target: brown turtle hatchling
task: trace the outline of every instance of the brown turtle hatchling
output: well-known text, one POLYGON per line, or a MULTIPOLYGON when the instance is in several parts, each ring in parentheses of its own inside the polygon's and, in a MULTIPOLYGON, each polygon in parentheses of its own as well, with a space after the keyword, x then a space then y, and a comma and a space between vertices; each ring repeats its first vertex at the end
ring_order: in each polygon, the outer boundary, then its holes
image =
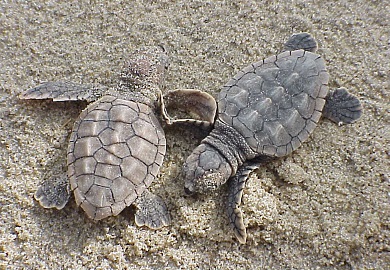
POLYGON ((170 216, 163 200, 147 190, 149 186, 157 176, 166 151, 166 142, 164 132, 155 114, 158 99, 161 95, 160 89, 165 71, 168 65, 168 59, 163 48, 159 47, 149 47, 136 51, 131 57, 127 69, 121 74, 118 85, 112 89, 104 87, 90 87, 68 82, 49 82, 20 94, 20 99, 44 99, 49 98, 55 101, 85 100, 92 103, 82 111, 75 123, 69 141, 67 161, 68 169, 67 174, 46 180, 36 191, 35 197, 43 207, 62 209, 68 201, 70 190, 74 192, 76 202, 92 220, 100 220, 107 217, 118 215, 125 207, 135 204, 137 208, 135 216, 135 223, 140 226, 144 225, 155 229, 170 224, 170 216))
POLYGON ((328 91, 328 75, 323 58, 315 53, 317 45, 313 37, 306 33, 300 33, 292 36, 286 43, 283 52, 250 65, 239 72, 222 88, 218 98, 218 114, 213 130, 201 143, 186 160, 183 169, 185 181, 185 190, 188 195, 197 192, 203 193, 214 190, 229 180, 227 210, 229 220, 236 236, 241 243, 246 243, 246 231, 240 206, 242 194, 249 173, 264 163, 279 157, 286 156, 302 145, 314 130, 321 115, 339 124, 348 124, 357 120, 362 115, 362 108, 358 99, 342 87, 333 91, 328 91))

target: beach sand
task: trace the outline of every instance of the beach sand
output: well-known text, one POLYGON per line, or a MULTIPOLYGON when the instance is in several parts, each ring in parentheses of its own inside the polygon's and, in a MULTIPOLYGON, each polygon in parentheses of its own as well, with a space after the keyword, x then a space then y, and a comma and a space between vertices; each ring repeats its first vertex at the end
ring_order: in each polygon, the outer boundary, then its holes
POLYGON ((387 1, 281 1, 277 4, 272 1, 124 1, 83 1, 66 1, 2 1, 0 7, 0 269, 272 269, 386 269, 390 264, 390 230, 389 129, 390 7, 387 1), (309 141, 291 155, 268 164, 252 173, 243 196, 243 209, 248 236, 247 245, 241 245, 234 237, 225 216, 226 186, 214 194, 186 197, 183 190, 184 184, 180 172, 184 160, 201 139, 190 131, 166 129, 167 154, 158 180, 150 188, 165 199, 172 216, 172 225, 156 231, 135 225, 133 209, 125 210, 118 216, 98 222, 91 221, 75 203, 73 197, 62 211, 42 209, 33 196, 41 180, 65 169, 67 141, 74 121, 85 106, 85 102, 24 101, 17 98, 18 94, 43 82, 66 80, 82 83, 97 83, 114 86, 129 54, 137 48, 146 45, 165 44, 170 56, 170 69, 167 75, 165 89, 194 88, 206 91, 216 97, 223 84, 238 71, 249 64, 279 52, 284 42, 292 33, 309 32, 319 41, 319 52, 327 62, 331 88, 343 86, 359 97, 364 107, 364 116, 354 124, 339 127, 328 120, 322 120, 309 141))

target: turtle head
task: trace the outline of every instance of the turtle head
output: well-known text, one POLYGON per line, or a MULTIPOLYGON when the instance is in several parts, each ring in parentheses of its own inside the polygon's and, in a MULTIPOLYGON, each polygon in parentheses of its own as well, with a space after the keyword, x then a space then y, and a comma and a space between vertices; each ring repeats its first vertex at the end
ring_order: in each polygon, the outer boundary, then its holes
POLYGON ((121 75, 122 80, 128 80, 134 84, 137 85, 148 83, 153 83, 159 85, 162 83, 165 72, 169 65, 168 58, 165 48, 161 46, 149 46, 137 50, 131 55, 128 63, 128 67, 121 75))
POLYGON ((200 144, 187 159, 183 167, 183 171, 185 182, 185 192, 188 196, 194 193, 206 193, 216 189, 227 181, 231 175, 232 169, 226 158, 221 155, 215 148, 208 144, 200 144))
POLYGON ((153 101, 157 100, 157 96, 163 83, 166 71, 169 65, 168 57, 165 48, 162 46, 149 46, 137 50, 131 54, 127 63, 127 66, 120 75, 120 82, 117 90, 121 93, 130 92, 134 95, 140 94, 153 101))

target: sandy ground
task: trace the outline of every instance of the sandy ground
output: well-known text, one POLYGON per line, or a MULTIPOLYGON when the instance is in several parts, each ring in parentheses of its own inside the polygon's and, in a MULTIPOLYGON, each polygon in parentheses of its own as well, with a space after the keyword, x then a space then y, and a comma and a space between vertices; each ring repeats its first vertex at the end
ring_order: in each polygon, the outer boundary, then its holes
POLYGON ((388 1, 280 1, 279 5, 271 1, 186 1, 81 1, 68 1, 60 4, 55 1, 32 1, 40 4, 23 1, 0 1, 0 269, 214 269, 218 268, 231 269, 322 269, 335 267, 339 269, 384 269, 390 265, 389 130, 390 10, 388 1), (159 181, 152 186, 153 190, 165 198, 174 220, 171 226, 155 231, 135 226, 133 211, 127 210, 117 217, 94 223, 77 207, 73 199, 62 211, 42 209, 32 197, 40 181, 64 166, 67 140, 74 120, 86 104, 82 102, 21 101, 16 98, 19 93, 46 81, 68 80, 81 83, 100 83, 110 86, 115 85, 117 76, 130 52, 144 44, 164 44, 170 52, 171 66, 166 82, 166 89, 193 88, 204 90, 216 96, 220 88, 229 78, 246 65, 280 51, 283 43, 291 34, 304 31, 312 33, 319 42, 319 52, 327 61, 332 87, 344 86, 360 98, 365 110, 362 120, 352 125, 339 127, 327 120, 322 121, 308 142, 292 155, 264 166, 251 175, 244 196, 243 209, 248 230, 248 244, 239 245, 227 224, 224 211, 225 187, 215 194, 188 198, 183 195, 183 182, 178 175, 184 160, 200 140, 192 133, 167 129, 168 150, 159 181))

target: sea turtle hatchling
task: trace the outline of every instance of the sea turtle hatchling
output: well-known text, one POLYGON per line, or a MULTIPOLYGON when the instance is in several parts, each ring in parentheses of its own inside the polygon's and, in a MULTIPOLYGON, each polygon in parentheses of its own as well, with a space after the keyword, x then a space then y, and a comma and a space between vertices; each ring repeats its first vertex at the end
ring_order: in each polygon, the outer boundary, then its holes
MULTIPOLYGON (((161 97, 161 87, 163 76, 168 65, 168 59, 164 49, 160 47, 148 47, 137 51, 131 56, 127 69, 121 74, 118 85, 114 89, 109 89, 103 86, 91 87, 68 82, 49 82, 32 89, 28 90, 20 95, 20 99, 44 99, 49 98, 55 101, 85 100, 92 103, 82 112, 74 125, 69 142, 67 160, 68 170, 66 174, 51 178, 43 182, 36 192, 35 197, 43 207, 62 209, 68 201, 70 190, 74 192, 76 202, 92 220, 99 220, 111 216, 116 216, 126 207, 134 203, 137 208, 135 216, 135 223, 140 226, 145 225, 151 228, 157 229, 170 223, 170 216, 163 200, 147 190, 149 186, 157 176, 166 151, 166 142, 164 132, 155 114, 161 97)), ((188 99, 195 95, 199 98, 204 95, 210 99, 208 94, 197 91, 187 91, 188 99)))
POLYGON ((227 210, 229 221, 238 240, 242 243, 246 242, 246 231, 240 206, 242 194, 249 173, 264 163, 276 158, 286 156, 295 150, 305 142, 314 130, 321 115, 339 124, 344 123, 348 124, 357 120, 362 115, 362 108, 359 100, 344 88, 328 91, 328 75, 323 58, 315 52, 317 48, 317 44, 313 37, 307 33, 295 34, 286 42, 283 52, 250 65, 239 72, 222 88, 218 98, 218 113, 214 128, 211 132, 192 153, 187 159, 183 167, 183 172, 185 183, 185 193, 190 194, 197 192, 202 193, 213 190, 228 181, 228 195, 227 210))

